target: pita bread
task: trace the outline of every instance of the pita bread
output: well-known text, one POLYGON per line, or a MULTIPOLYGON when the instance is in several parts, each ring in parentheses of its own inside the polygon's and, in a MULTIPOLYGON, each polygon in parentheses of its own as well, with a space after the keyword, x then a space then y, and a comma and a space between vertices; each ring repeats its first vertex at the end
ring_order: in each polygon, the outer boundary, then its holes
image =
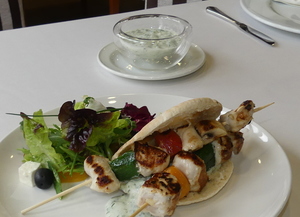
MULTIPOLYGON (((202 120, 216 120, 219 116, 222 110, 222 105, 218 101, 208 98, 196 98, 181 103, 169 109, 162 113, 150 122, 140 131, 126 143, 114 154, 113 159, 114 159, 126 152, 134 149, 134 142, 143 140, 147 137, 151 135, 155 132, 163 132, 169 129, 175 129, 182 126, 190 124, 193 125, 202 120)), ((178 206, 184 205, 188 205, 194 203, 200 202, 209 199, 215 195, 226 185, 230 178, 232 174, 234 167, 233 163, 229 160, 224 163, 218 168, 212 168, 212 172, 208 172, 209 180, 204 188, 199 192, 190 192, 187 196, 183 198, 178 202, 178 206)))
POLYGON ((128 151, 133 150, 134 142, 143 140, 143 139, 157 131, 161 132, 165 131, 169 129, 175 129, 182 126, 190 124, 194 125, 196 123, 202 120, 215 120, 219 116, 222 109, 222 105, 217 101, 213 99, 207 98, 196 98, 181 103, 167 110, 159 115, 154 119, 146 125, 133 137, 127 142, 113 155, 112 160, 120 156, 124 153, 128 151))

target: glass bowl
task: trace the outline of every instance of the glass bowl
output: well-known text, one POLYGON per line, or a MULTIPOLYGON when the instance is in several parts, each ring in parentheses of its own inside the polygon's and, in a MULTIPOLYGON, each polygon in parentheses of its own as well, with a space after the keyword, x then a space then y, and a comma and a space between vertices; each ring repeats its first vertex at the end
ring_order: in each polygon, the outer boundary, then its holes
POLYGON ((144 14, 129 17, 121 20, 116 23, 113 28, 114 36, 114 42, 122 56, 131 64, 136 67, 145 70, 162 70, 170 68, 180 62, 187 53, 191 45, 190 38, 192 30, 192 26, 185 20, 175 16, 160 14, 144 14))

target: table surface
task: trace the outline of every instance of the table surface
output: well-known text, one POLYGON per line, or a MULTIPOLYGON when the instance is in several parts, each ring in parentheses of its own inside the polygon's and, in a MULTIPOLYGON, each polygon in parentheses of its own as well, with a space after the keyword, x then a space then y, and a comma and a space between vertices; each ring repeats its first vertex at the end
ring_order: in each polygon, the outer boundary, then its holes
POLYGON ((285 217, 291 216, 295 217, 299 215, 300 209, 299 203, 300 199, 300 155, 298 125, 298 107, 300 107, 299 63, 300 49, 300 38, 298 34, 287 32, 268 26, 257 21, 244 12, 238 0, 211 0, 202 2, 163 7, 153 9, 73 21, 5 31, 0 32, 0 70, 1 76, 0 85, 1 113, 0 140, 4 139, 11 131, 18 127, 20 118, 4 114, 8 112, 20 112, 31 113, 40 108, 46 111, 54 108, 69 100, 81 100, 82 95, 99 96, 106 96, 135 93, 146 94, 152 93, 167 94, 189 97, 209 97, 217 99, 227 108, 234 108, 246 99, 252 99, 256 105, 263 105, 272 102, 276 103, 266 111, 255 114, 255 121, 275 137, 287 155, 290 162, 293 176, 292 181, 292 191, 288 202, 280 216, 285 217), (192 42, 200 46, 205 52, 207 56, 206 63, 201 69, 190 75, 175 79, 159 81, 140 81, 119 77, 110 73, 99 65, 97 58, 99 51, 106 45, 112 42, 112 27, 120 18, 139 13, 162 13, 176 15, 189 21, 193 27, 192 42), (250 25, 272 37, 276 41, 276 45, 272 47, 244 33, 237 28, 205 12, 205 8, 209 5, 216 6, 233 17, 250 25))

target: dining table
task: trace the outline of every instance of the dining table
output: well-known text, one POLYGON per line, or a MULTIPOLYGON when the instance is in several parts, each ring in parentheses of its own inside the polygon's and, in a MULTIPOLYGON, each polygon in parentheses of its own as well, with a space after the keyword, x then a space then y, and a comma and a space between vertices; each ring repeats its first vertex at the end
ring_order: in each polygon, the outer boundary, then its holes
MULTIPOLYGON (((236 109, 244 100, 252 100, 257 107, 275 102, 272 105, 254 114, 254 118, 248 131, 253 136, 245 137, 244 149, 236 157, 234 174, 226 186, 214 197, 206 201, 177 208, 173 216, 215 216, 296 217, 300 215, 300 134, 297 130, 300 104, 300 34, 300 24, 295 24, 292 31, 267 21, 249 8, 256 0, 209 0, 154 8, 110 15, 8 30, 0 32, 0 121, 0 168, 0 216, 7 217, 21 216, 20 211, 54 194, 53 189, 44 191, 23 185, 18 179, 18 168, 22 163, 22 156, 16 144, 24 143, 18 126, 22 120, 19 115, 11 115, 7 113, 19 114, 23 112, 28 115, 40 109, 45 112, 54 111, 67 101, 81 101, 84 95, 102 99, 103 103, 116 101, 134 103, 140 106, 145 105, 157 114, 186 99, 207 97, 215 99, 221 103, 225 109, 236 109), (183 65, 165 72, 142 72, 138 70, 131 74, 131 68, 120 57, 111 54, 117 51, 108 46, 113 46, 113 25, 121 19, 136 14, 165 14, 177 16, 186 20, 192 25, 191 45, 201 51, 198 57, 192 55, 185 60, 192 69, 185 70, 183 65), (206 11, 207 6, 215 6, 233 18, 250 26, 272 38, 276 43, 272 46, 266 43, 206 11)), ((72 193, 62 200, 53 201, 27 213, 23 216, 82 216, 82 212, 90 216, 104 216, 103 205, 99 212, 96 198, 99 193, 91 193, 93 200, 79 193, 72 193)), ((266 4, 270 4, 270 0, 263 0, 266 4)))

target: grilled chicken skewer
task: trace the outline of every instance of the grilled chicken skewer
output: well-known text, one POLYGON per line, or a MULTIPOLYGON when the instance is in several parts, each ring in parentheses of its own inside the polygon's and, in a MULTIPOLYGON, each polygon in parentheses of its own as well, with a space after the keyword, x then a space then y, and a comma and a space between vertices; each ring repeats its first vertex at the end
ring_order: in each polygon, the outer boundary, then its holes
POLYGON ((109 163, 108 159, 102 156, 91 155, 86 158, 84 162, 84 169, 87 174, 91 177, 92 181, 90 188, 93 190, 100 192, 107 193, 111 193, 120 189, 120 182, 116 177, 109 164, 109 163))
POLYGON ((145 177, 149 176, 152 174, 163 171, 166 167, 167 168, 170 162, 170 155, 165 152, 157 147, 151 146, 147 144, 143 144, 138 142, 136 142, 134 147, 135 153, 135 159, 136 159, 139 170, 138 172, 145 177))
MULTIPOLYGON (((240 105, 237 109, 228 112, 220 117, 219 121, 201 121, 195 126, 190 125, 179 128, 176 131, 182 140, 183 151, 176 155, 173 160, 172 164, 183 172, 189 180, 191 191, 201 191, 208 180, 204 162, 190 151, 194 151, 202 148, 204 144, 212 143, 214 147, 216 160, 215 165, 222 164, 231 158, 232 153, 237 154, 239 153, 242 147, 244 139, 243 137, 243 133, 238 132, 253 120, 253 113, 261 110, 273 104, 273 103, 254 109, 255 105, 252 101, 248 100, 240 105)), ((138 205, 141 207, 131 217, 135 216, 144 209, 147 211, 153 206, 140 198, 144 195, 140 193, 138 205)), ((169 215, 165 212, 162 216, 169 215)))
MULTIPOLYGON (((171 166, 164 170, 164 173, 170 174, 176 177, 178 182, 180 185, 180 190, 179 199, 183 198, 184 197, 189 193, 190 189, 190 185, 188 180, 184 173, 174 166, 171 166)), ((157 185, 152 186, 145 183, 140 189, 140 195, 138 205, 143 204, 129 217, 134 217, 144 210, 147 206, 151 206, 148 202, 144 203, 142 202, 146 200, 141 195, 147 191, 151 190, 152 187, 154 187, 153 191, 155 192, 159 190, 161 192, 165 191, 162 189, 160 189, 162 185, 160 185, 164 182, 161 182, 157 185)), ((168 201, 169 209, 167 209, 168 214, 170 212, 174 212, 176 206, 168 201)), ((152 179, 152 183, 155 183, 155 178, 153 175, 152 179)), ((163 196, 162 192, 159 196, 163 196)), ((175 202, 173 199, 173 203, 175 202)), ((159 177, 162 178, 164 177, 159 177)))
POLYGON ((193 153, 191 152, 187 152, 184 151, 180 152, 174 157, 173 164, 176 167, 181 171, 182 171, 187 178, 189 182, 190 186, 190 191, 195 191, 200 192, 206 184, 208 180, 208 178, 206 170, 206 166, 203 160, 193 153))
POLYGON ((90 186, 91 189, 100 192, 110 193, 120 189, 120 182, 115 176, 110 167, 108 163, 108 159, 101 156, 92 155, 92 156, 87 157, 84 163, 84 167, 86 172, 91 178, 85 181, 54 196, 37 204, 25 209, 21 211, 21 214, 24 214, 47 203, 56 199, 72 192, 84 186, 90 186))
POLYGON ((241 130, 243 128, 250 123, 253 118, 253 113, 261 110, 275 103, 271 103, 261 107, 255 109, 255 104, 250 100, 246 100, 236 109, 228 112, 220 116, 219 121, 220 122, 224 125, 225 129, 230 132, 237 132, 241 130))
POLYGON ((226 130, 227 131, 234 132, 238 132, 248 124, 250 123, 253 118, 254 109, 255 105, 254 104, 251 100, 247 100, 242 103, 237 109, 233 110, 230 111, 220 116, 219 120, 224 126, 226 130))
POLYGON ((162 217, 166 215, 172 215, 177 205, 179 199, 181 187, 176 177, 166 172, 159 172, 161 173, 156 173, 149 179, 144 183, 140 189, 138 200, 138 206, 144 206, 145 203, 149 205, 145 207, 144 211, 150 212, 154 216, 162 217))

